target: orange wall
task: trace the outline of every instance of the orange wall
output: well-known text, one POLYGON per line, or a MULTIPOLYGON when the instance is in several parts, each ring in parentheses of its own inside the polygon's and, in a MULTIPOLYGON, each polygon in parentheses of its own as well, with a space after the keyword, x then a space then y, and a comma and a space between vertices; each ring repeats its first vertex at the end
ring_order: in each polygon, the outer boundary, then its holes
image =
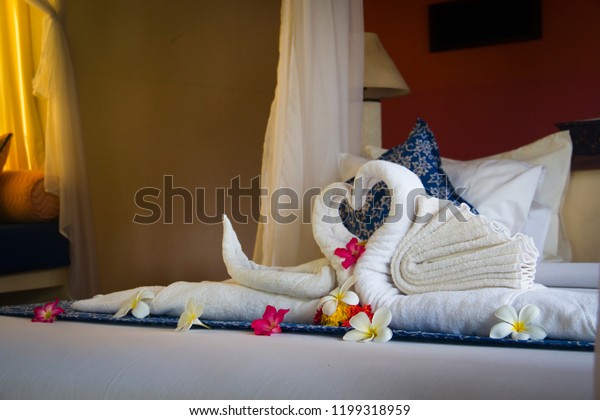
POLYGON ((386 49, 397 65, 412 91, 408 96, 384 100, 382 110, 384 147, 391 147, 404 140, 419 115, 429 123, 439 142, 442 155, 460 159, 468 159, 508 150, 533 141, 555 131, 554 123, 573 120, 600 117, 600 0, 542 0, 542 38, 538 40, 493 46, 434 53, 429 53, 428 36, 428 5, 440 1, 422 0, 364 0, 365 31, 377 33, 386 49))

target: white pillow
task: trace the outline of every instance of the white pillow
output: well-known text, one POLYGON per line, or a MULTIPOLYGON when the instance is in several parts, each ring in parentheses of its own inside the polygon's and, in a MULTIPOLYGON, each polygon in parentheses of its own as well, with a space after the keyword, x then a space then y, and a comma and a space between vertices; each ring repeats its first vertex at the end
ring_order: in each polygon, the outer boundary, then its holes
POLYGON ((544 179, 533 200, 532 207, 523 231, 524 234, 538 229, 540 224, 544 222, 544 217, 550 220, 544 247, 540 251, 544 260, 565 261, 571 261, 571 248, 564 231, 560 214, 569 179, 572 150, 572 142, 568 131, 563 131, 545 137, 532 143, 513 150, 488 157, 490 159, 507 159, 520 161, 533 165, 543 165, 545 169, 544 179))
MULTIPOLYGON (((544 172, 543 166, 539 165, 534 166, 517 161, 498 159, 483 159, 471 161, 460 161, 442 158, 442 166, 456 189, 462 188, 466 189, 460 195, 475 207, 480 214, 491 220, 498 221, 508 228, 512 234, 523 231, 537 189, 541 182, 544 172)), ((543 246, 546 234, 547 228, 533 239, 540 250, 543 246)))
POLYGON ((339 180, 346 181, 354 177, 361 166, 371 160, 365 158, 353 155, 346 153, 340 153, 338 159, 338 168, 339 180))

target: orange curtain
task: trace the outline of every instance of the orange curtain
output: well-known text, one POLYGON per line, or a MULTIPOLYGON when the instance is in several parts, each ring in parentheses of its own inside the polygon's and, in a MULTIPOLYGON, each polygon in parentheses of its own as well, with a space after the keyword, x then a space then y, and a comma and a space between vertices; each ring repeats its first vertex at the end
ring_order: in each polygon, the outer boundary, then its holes
POLYGON ((9 132, 14 133, 5 169, 44 169, 44 145, 43 122, 46 106, 46 99, 37 98, 33 95, 32 82, 39 59, 43 17, 41 13, 32 8, 23 0, 1 0, 0 5, 0 134, 9 132))

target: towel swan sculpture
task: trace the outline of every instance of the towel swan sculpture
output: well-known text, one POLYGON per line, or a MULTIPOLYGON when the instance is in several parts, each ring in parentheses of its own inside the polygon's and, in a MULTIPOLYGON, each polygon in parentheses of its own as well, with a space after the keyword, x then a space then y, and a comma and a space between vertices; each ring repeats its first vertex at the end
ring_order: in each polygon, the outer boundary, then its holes
POLYGON ((335 183, 326 188, 316 201, 313 211, 313 234, 325 258, 294 267, 267 267, 252 262, 244 254, 229 219, 223 218, 223 258, 231 279, 220 282, 177 282, 165 287, 160 286, 140 288, 100 296, 73 303, 73 309, 94 312, 116 312, 123 301, 141 289, 150 289, 157 295, 150 305, 151 314, 177 316, 181 314, 189 297, 205 304, 203 319, 250 321, 261 317, 266 305, 291 309, 286 318, 288 322, 311 323, 321 297, 337 286, 352 280, 362 303, 371 305, 374 311, 383 305, 393 312, 390 328, 487 336, 495 321, 494 313, 501 305, 510 304, 517 308, 533 303, 540 307, 549 337, 578 340, 594 340, 596 328, 597 295, 568 290, 557 291, 533 284, 537 251, 530 238, 519 234, 511 236, 507 230, 470 212, 466 206, 454 207, 447 202, 422 195, 423 187, 417 176, 407 169, 389 162, 371 161, 362 166, 357 174, 369 188, 382 179, 393 190, 391 210, 384 223, 369 239, 365 251, 353 267, 345 269, 334 251, 345 246, 353 236, 344 226, 339 215, 339 203, 346 197, 353 204, 351 186, 344 183, 335 183))

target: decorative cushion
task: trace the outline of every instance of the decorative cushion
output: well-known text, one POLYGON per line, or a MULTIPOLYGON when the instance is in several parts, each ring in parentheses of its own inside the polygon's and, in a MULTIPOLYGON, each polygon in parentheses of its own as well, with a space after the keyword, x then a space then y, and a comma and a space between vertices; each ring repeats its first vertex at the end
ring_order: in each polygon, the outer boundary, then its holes
MULTIPOLYGON (((449 178, 442 168, 439 150, 435 137, 426 122, 419 118, 414 128, 405 142, 400 144, 381 155, 378 159, 396 163, 406 167, 416 174, 420 179, 427 193, 434 197, 451 201, 458 206, 462 203, 466 203, 474 213, 478 213, 474 207, 463 199, 450 182, 449 178)), ((388 189, 384 182, 379 182, 366 195, 365 205, 359 210, 353 210, 347 201, 343 201, 340 206, 340 215, 346 228, 353 234, 362 240, 367 240, 384 221, 390 210, 390 199, 388 189)), ((347 182, 354 182, 353 178, 347 182)))
POLYGON ((9 134, 0 135, 0 172, 2 172, 4 165, 5 165, 8 158, 8 155, 10 147, 10 142, 12 135, 11 133, 7 133, 9 134))
POLYGON ((464 202, 474 211, 473 206, 464 200, 456 190, 450 181, 446 173, 442 168, 442 164, 438 145, 435 137, 428 125, 424 120, 418 118, 415 126, 408 138, 404 143, 398 145, 381 155, 378 159, 399 164, 408 168, 419 177, 427 193, 432 196, 441 199, 445 199, 453 202, 458 206, 464 202))
POLYGON ((16 170, 14 171, 5 171, 0 174, 0 222, 17 223, 25 223, 45 221, 51 220, 57 217, 59 213, 59 200, 57 196, 53 194, 45 192, 44 187, 44 173, 40 171, 16 170))

